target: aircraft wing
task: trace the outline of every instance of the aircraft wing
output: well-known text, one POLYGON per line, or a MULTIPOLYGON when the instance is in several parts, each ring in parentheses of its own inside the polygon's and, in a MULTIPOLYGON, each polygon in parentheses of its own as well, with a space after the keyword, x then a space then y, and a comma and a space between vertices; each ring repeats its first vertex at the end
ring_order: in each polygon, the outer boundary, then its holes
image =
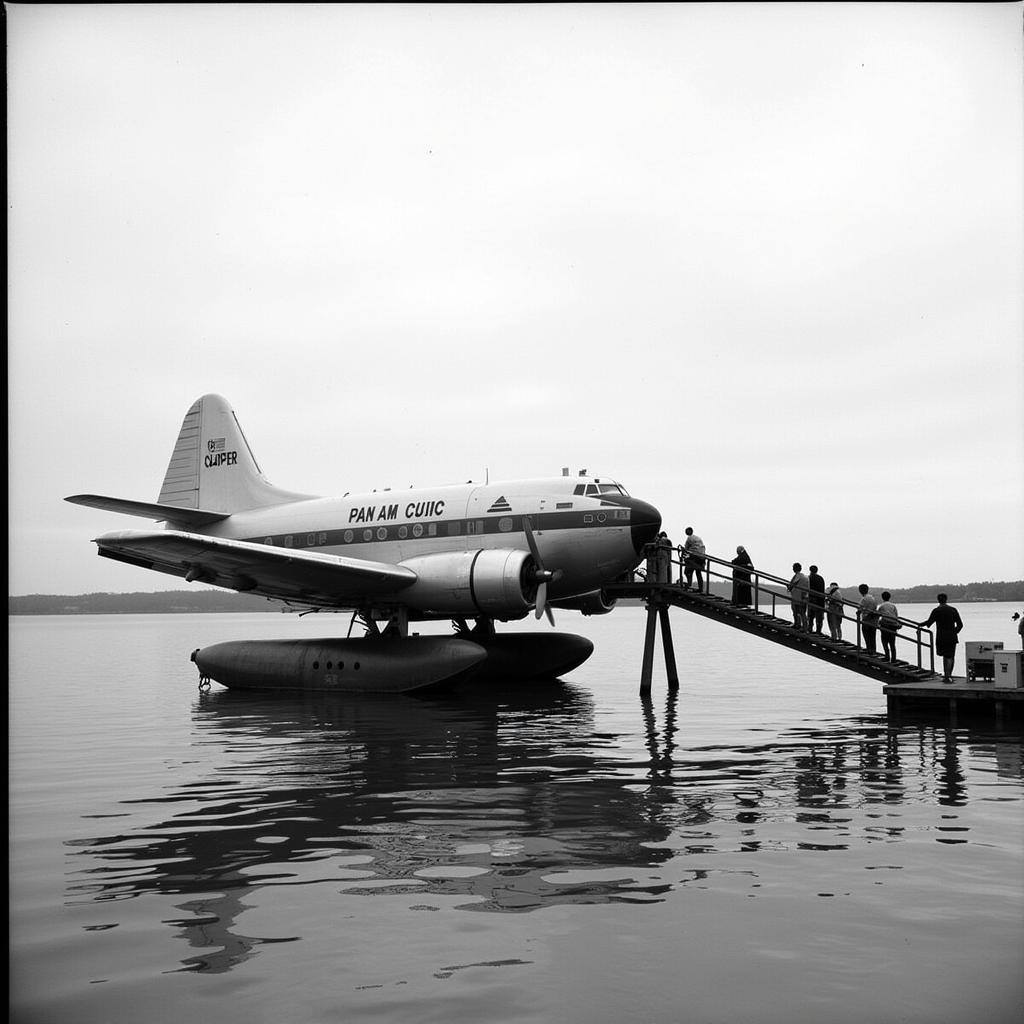
POLYGON ((418 577, 412 570, 392 564, 220 538, 170 530, 114 532, 95 538, 101 556, 200 582, 287 601, 329 607, 358 607, 369 598, 386 596, 414 582, 418 577))

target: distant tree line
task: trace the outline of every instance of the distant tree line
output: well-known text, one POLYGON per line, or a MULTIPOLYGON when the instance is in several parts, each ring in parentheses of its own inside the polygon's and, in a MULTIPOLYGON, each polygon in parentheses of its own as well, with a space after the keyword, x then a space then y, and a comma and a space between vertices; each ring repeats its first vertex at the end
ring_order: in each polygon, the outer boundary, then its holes
MULTIPOLYGON (((94 593, 78 595, 39 595, 9 596, 9 615, 192 613, 225 613, 280 612, 288 609, 282 603, 257 596, 226 591, 183 591, 119 593, 94 593)), ((939 592, 948 594, 950 603, 962 603, 999 601, 1024 603, 1024 581, 978 582, 966 584, 930 584, 904 588, 872 586, 872 592, 877 596, 884 590, 890 590, 894 603, 932 603, 939 592)), ((731 583, 715 581, 711 585, 711 592, 724 597, 731 596, 731 583)), ((857 584, 841 588, 847 599, 857 599, 857 584)))
POLYGON ((281 603, 257 596, 226 591, 165 591, 152 593, 145 592, 123 593, 94 593, 78 595, 41 595, 9 596, 9 614, 15 615, 180 613, 279 612, 285 607, 281 603))
MULTIPOLYGON (((923 584, 908 588, 901 588, 882 585, 871 585, 871 591, 876 597, 886 590, 890 592, 894 603, 934 603, 937 593, 947 593, 950 604, 980 602, 1024 602, 1024 581, 1002 581, 998 582, 977 582, 966 584, 923 584)), ((710 585, 711 592, 722 597, 731 597, 731 583, 715 581, 710 585)), ((858 583, 839 587, 847 600, 859 600, 858 583)), ((782 584, 766 585, 767 589, 782 590, 782 584)))

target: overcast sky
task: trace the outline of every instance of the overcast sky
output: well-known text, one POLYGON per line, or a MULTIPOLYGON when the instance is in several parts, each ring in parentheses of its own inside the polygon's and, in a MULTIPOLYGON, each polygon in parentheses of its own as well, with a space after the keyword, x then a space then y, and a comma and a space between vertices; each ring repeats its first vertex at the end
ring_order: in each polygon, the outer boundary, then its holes
POLYGON ((62 502, 78 491, 155 501, 182 418, 197 396, 217 391, 232 403, 267 477, 278 486, 315 493, 558 474, 563 465, 609 475, 660 508, 673 541, 691 524, 716 554, 742 543, 767 571, 816 562, 828 580, 896 585, 1024 578, 1024 214, 1022 210, 1022 7, 1018 4, 259 6, 8 5, 10 593, 180 589, 182 581, 96 558, 92 536, 149 523, 62 502))

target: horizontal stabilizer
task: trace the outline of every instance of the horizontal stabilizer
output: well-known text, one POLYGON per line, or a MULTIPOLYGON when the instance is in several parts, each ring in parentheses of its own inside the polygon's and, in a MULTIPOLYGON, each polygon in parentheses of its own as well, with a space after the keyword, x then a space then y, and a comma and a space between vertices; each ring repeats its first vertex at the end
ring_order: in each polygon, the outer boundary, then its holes
POLYGON ((160 521, 166 521, 183 527, 196 528, 228 518, 228 513, 189 508, 184 508, 158 503, 150 503, 90 494, 68 496, 65 500, 72 503, 108 511, 123 513, 160 521))

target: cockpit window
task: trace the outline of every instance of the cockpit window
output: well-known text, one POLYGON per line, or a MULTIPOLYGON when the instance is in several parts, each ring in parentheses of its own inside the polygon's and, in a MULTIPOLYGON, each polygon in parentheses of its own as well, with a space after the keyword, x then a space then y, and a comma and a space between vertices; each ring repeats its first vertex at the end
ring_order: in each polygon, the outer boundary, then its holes
POLYGON ((596 497, 603 495, 617 495, 625 497, 629 497, 628 492, 620 484, 596 481, 592 483, 575 485, 573 494, 579 496, 583 495, 596 497))

